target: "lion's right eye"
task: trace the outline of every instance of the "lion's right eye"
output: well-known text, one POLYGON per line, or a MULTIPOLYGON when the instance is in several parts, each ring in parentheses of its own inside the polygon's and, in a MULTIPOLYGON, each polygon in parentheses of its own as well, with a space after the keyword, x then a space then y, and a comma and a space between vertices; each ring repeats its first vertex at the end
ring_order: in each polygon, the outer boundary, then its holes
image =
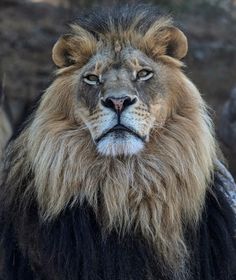
POLYGON ((98 85, 100 83, 100 79, 99 76, 98 76, 94 74, 88 74, 83 77, 84 82, 90 85, 98 85))

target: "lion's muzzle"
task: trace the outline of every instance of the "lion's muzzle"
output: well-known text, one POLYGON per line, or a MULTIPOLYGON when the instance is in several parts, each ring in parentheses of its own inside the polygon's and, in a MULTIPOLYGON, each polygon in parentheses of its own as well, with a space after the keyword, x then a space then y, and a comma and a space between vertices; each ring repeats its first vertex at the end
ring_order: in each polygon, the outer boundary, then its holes
POLYGON ((138 98, 133 95, 126 95, 109 95, 105 98, 101 98, 101 109, 105 115, 104 121, 101 122, 103 127, 94 139, 97 149, 101 154, 106 155, 111 155, 115 156, 119 154, 130 155, 134 154, 141 150, 144 146, 146 137, 141 135, 138 128, 136 119, 134 111, 136 106, 138 102, 138 98))

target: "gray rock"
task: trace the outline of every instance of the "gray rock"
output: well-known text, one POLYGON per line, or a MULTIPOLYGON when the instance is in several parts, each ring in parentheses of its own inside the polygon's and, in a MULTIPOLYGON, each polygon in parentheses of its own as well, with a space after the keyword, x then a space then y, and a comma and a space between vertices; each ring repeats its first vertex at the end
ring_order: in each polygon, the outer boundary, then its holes
POLYGON ((221 180, 223 185, 222 186, 221 190, 226 196, 229 202, 235 213, 236 215, 236 185, 234 180, 232 176, 225 166, 219 161, 218 160, 215 164, 221 180))
POLYGON ((220 119, 220 123, 219 134, 221 138, 222 141, 234 152, 236 152, 236 86, 232 91, 228 100, 225 104, 223 108, 222 114, 220 119))

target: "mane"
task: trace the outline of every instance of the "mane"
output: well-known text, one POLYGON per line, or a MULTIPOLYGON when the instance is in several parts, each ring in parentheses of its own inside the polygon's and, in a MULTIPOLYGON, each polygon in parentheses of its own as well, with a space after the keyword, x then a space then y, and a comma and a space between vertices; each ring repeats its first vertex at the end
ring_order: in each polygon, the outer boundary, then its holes
MULTIPOLYGON (((12 185, 12 190, 7 199, 9 201, 15 199, 16 194, 21 194, 20 203, 24 205, 24 200, 36 197, 42 221, 47 222, 53 220, 66 209, 81 206, 85 202, 93 209, 105 235, 115 229, 121 236, 126 233, 132 231, 142 234, 149 242, 155 246, 166 262, 172 266, 181 266, 188 254, 185 243, 184 232, 186 227, 195 227, 200 219, 207 189, 211 182, 216 156, 215 140, 210 119, 208 115, 206 106, 195 86, 191 83, 179 69, 173 70, 174 85, 170 85, 171 93, 181 96, 181 104, 176 112, 172 112, 170 117, 163 126, 156 126, 151 132, 149 144, 139 154, 127 157, 120 156, 114 157, 105 157, 98 154, 89 132, 83 123, 76 120, 73 112, 76 101, 75 93, 77 89, 72 75, 59 76, 46 91, 32 122, 10 146, 8 150, 11 166, 11 170, 6 181, 6 185, 12 185)), ((119 13, 115 16, 105 18, 95 13, 79 23, 89 31, 107 32, 110 27, 108 23, 112 17, 115 27, 117 21, 123 26, 129 27, 134 21, 138 12, 125 9, 121 17, 119 13)), ((150 16, 144 11, 138 19, 136 27, 144 30, 149 28, 155 20, 154 15, 150 16)))
POLYGON ((91 10, 87 13, 85 13, 78 17, 74 22, 75 24, 80 26, 86 30, 90 32, 95 36, 97 36, 100 34, 110 34, 114 32, 119 33, 126 31, 132 31, 136 30, 144 34, 151 29, 154 23, 158 21, 168 24, 173 23, 170 17, 163 14, 157 6, 143 4, 133 5, 127 4, 121 6, 117 5, 112 8, 97 9, 97 8, 91 10))
MULTIPOLYGON (((215 155, 215 142, 212 134, 210 121, 203 102, 200 98, 194 112, 190 110, 188 115, 173 115, 166 126, 160 129, 156 128, 152 133, 152 146, 147 147, 144 151, 137 155, 125 158, 121 157, 101 157, 96 151, 88 131, 81 125, 75 124, 72 119, 66 119, 61 110, 63 106, 55 96, 60 88, 69 100, 70 90, 56 82, 46 92, 39 108, 32 123, 9 149, 11 154, 18 159, 13 164, 8 184, 14 185, 17 189, 29 176, 29 172, 33 173, 25 188, 19 192, 24 192, 23 198, 29 197, 36 197, 43 221, 55 219, 64 209, 86 202, 92 207, 104 231, 109 232, 114 229, 122 235, 131 230, 142 233, 150 242, 156 245, 159 251, 168 262, 173 264, 187 254, 183 235, 185 226, 196 226, 201 216, 206 191, 211 180, 215 155)), ((186 78, 182 77, 185 83, 182 89, 193 94, 197 98, 198 94, 197 90, 186 78)))
MULTIPOLYGON (((73 23, 70 24, 70 28, 66 34, 61 38, 69 39, 69 53, 66 52, 68 65, 72 65, 73 70, 73 56, 76 56, 76 64, 82 66, 89 61, 92 55, 104 49, 104 45, 111 48, 115 47, 118 40, 121 45, 131 46, 141 50, 149 56, 155 57, 164 53, 167 47, 167 42, 170 35, 164 30, 174 26, 171 17, 166 15, 161 14, 158 8, 151 5, 127 5, 123 6, 116 6, 111 9, 96 9, 90 10, 88 14, 84 14, 76 19, 73 23), (159 43, 157 45, 157 39, 159 43)), ((68 71, 68 69, 59 69, 57 73, 60 74, 68 71)), ((180 61, 175 60, 176 65, 183 65, 180 61)), ((167 51, 172 51, 171 49, 167 51)))

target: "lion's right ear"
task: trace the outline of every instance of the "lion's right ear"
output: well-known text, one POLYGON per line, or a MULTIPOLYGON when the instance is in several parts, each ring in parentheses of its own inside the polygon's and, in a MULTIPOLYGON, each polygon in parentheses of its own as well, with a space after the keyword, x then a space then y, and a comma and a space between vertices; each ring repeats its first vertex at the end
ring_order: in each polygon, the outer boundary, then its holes
POLYGON ((78 64, 80 66, 84 64, 96 51, 97 41, 93 35, 79 26, 77 25, 71 25, 72 33, 61 36, 55 44, 52 51, 52 58, 54 62, 57 66, 61 68, 70 66, 74 64, 78 64))
POLYGON ((52 58, 54 62, 59 68, 69 66, 73 64, 74 64, 73 58, 71 56, 69 52, 69 47, 68 40, 70 35, 65 35, 61 37, 60 37, 56 43, 55 44, 52 51, 52 58))

